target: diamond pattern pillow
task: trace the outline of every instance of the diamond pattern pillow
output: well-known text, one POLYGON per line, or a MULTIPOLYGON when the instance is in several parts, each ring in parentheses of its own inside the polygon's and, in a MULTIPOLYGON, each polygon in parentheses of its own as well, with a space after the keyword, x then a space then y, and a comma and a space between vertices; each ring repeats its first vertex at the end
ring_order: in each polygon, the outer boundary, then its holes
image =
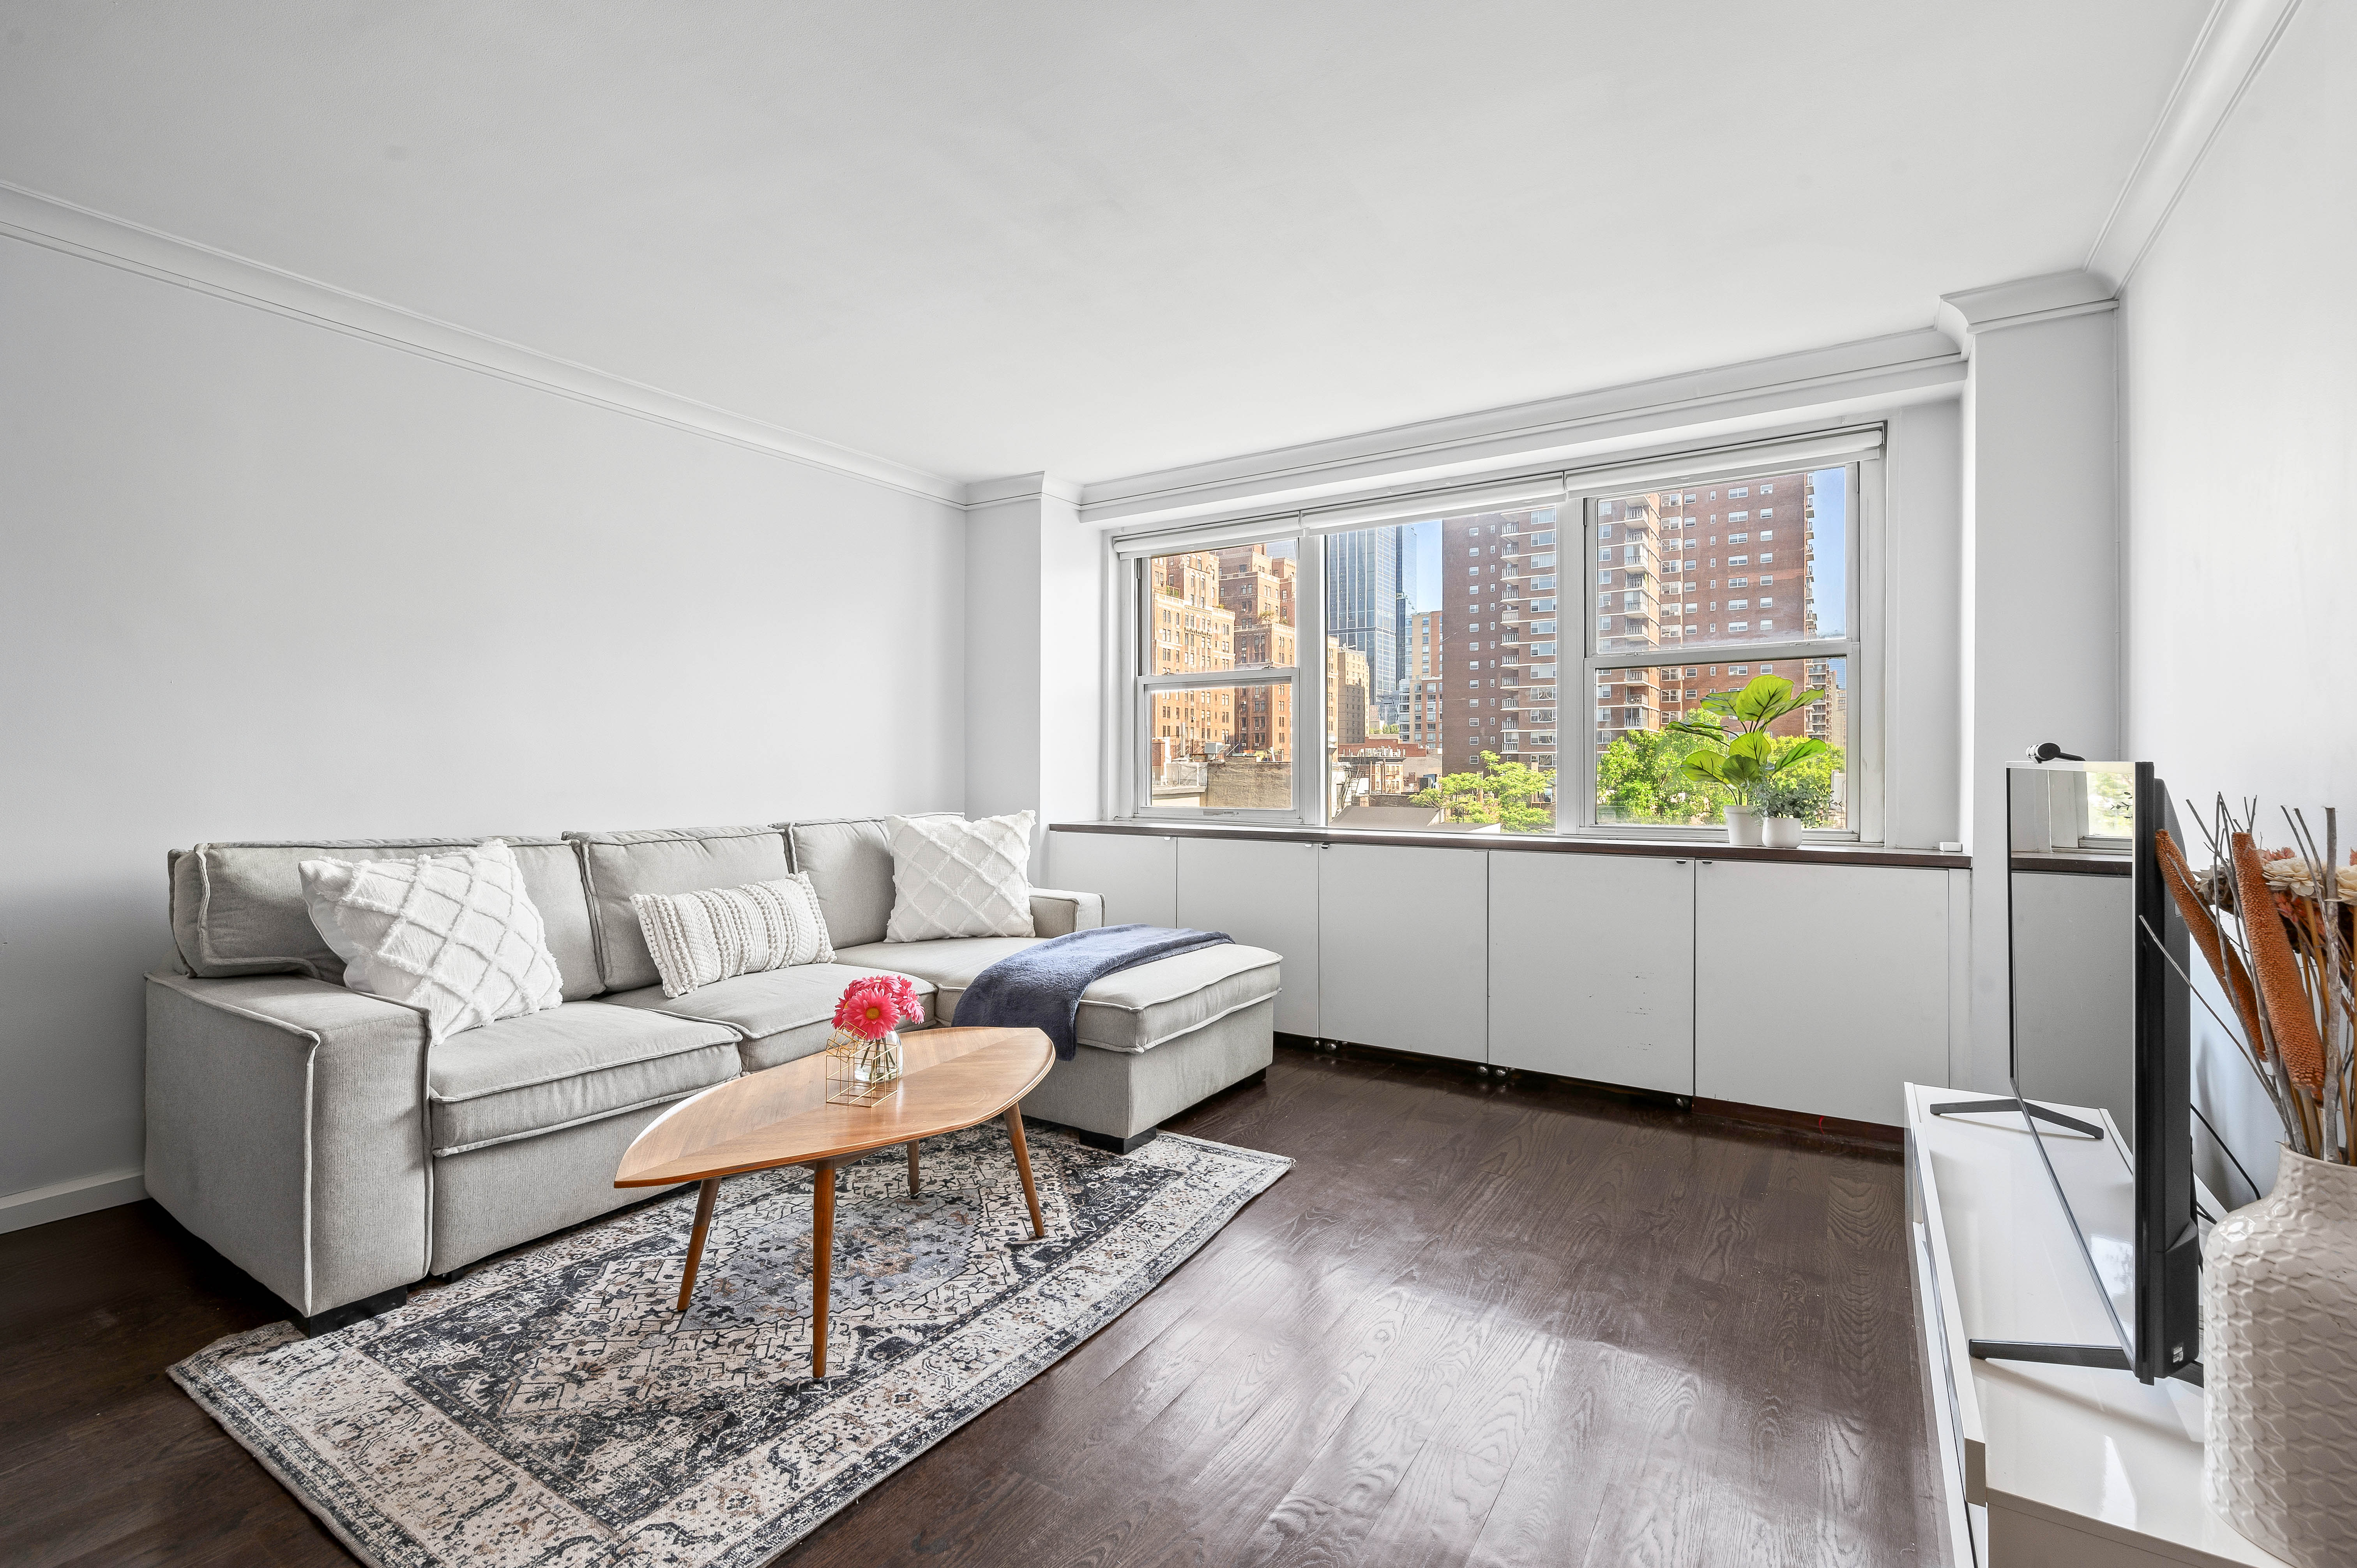
POLYGON ((691 990, 734 976, 813 963, 834 963, 834 954, 810 876, 797 873, 786 878, 674 895, 635 894, 631 899, 667 997, 675 998, 691 990))
POLYGON ((322 938, 345 962, 345 986, 381 996, 425 1013, 432 1042, 499 1019, 557 1006, 562 1003, 562 978, 547 945, 543 918, 527 895, 512 850, 501 841, 494 840, 453 853, 362 862, 305 860, 297 867, 307 907, 322 938))
POLYGON ((971 822, 952 817, 888 818, 885 824, 893 857, 895 898, 886 934, 888 941, 910 941, 957 937, 1035 935, 1028 871, 1034 811, 971 822))

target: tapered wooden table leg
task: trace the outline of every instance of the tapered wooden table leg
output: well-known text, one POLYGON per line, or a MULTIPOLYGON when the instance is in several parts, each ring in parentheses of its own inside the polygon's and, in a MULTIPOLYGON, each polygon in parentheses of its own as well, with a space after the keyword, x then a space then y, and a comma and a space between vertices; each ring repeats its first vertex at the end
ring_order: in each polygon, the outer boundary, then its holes
POLYGON ((912 1141, 906 1145, 908 1164, 909 1194, 912 1199, 920 1195, 920 1162, 919 1143, 912 1141))
POLYGON ((813 1378, 824 1377, 835 1193, 834 1171, 831 1165, 813 1165, 813 1378))
POLYGON ((701 1253, 705 1246, 720 1182, 716 1176, 701 1182, 696 1213, 676 1309, 683 1313, 687 1308, 697 1274, 701 1253))
POLYGON ((1044 1228, 1023 1129, 1020 1103, 1009 1108, 1005 1115, 1036 1239, 1044 1237, 1044 1228))

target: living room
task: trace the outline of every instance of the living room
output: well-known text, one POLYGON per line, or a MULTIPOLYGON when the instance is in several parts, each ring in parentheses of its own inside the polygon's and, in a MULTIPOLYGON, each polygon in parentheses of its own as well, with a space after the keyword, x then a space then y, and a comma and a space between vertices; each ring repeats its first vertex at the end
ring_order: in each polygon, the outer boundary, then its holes
POLYGON ((1014 8, 162 6, 10 5, 0 40, 0 470, 6 473, 7 814, 0 973, 0 1557, 13 1563, 2357 1563, 2357 1464, 2322 1411, 2356 1391, 2357 1201, 2334 1224, 2357 1038, 2335 803, 2357 757, 2332 719, 2352 418, 2355 18, 2321 0, 2109 0, 1969 5, 1014 8))

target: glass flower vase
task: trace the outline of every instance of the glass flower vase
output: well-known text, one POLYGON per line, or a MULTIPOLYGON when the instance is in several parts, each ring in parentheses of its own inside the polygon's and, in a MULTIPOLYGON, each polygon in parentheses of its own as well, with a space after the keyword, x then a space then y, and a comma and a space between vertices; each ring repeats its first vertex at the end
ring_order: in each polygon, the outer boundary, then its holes
POLYGON ((898 1090, 903 1069, 903 1049, 899 1033, 891 1030, 873 1040, 838 1028, 826 1049, 827 1103, 871 1106, 898 1090))

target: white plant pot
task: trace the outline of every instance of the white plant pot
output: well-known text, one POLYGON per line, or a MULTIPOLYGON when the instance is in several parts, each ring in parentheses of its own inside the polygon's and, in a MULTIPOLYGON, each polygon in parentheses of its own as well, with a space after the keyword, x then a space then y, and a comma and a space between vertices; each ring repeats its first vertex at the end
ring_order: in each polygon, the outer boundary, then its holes
POLYGON ((1724 809, 1724 818, 1728 836, 1727 842, 1732 845, 1759 846, 1761 843, 1760 818, 1750 808, 1731 806, 1724 809))
POLYGON ((1768 847, 1796 848, 1802 843, 1804 828, 1801 819, 1770 816, 1760 819, 1760 841, 1768 847))
POLYGON ((2216 1225, 2205 1245, 2201 1302, 2206 1415, 2205 1489, 2210 1508, 2250 1541, 2304 1568, 2357 1563, 2357 1168, 2319 1161, 2283 1149, 2273 1192, 2216 1225))

